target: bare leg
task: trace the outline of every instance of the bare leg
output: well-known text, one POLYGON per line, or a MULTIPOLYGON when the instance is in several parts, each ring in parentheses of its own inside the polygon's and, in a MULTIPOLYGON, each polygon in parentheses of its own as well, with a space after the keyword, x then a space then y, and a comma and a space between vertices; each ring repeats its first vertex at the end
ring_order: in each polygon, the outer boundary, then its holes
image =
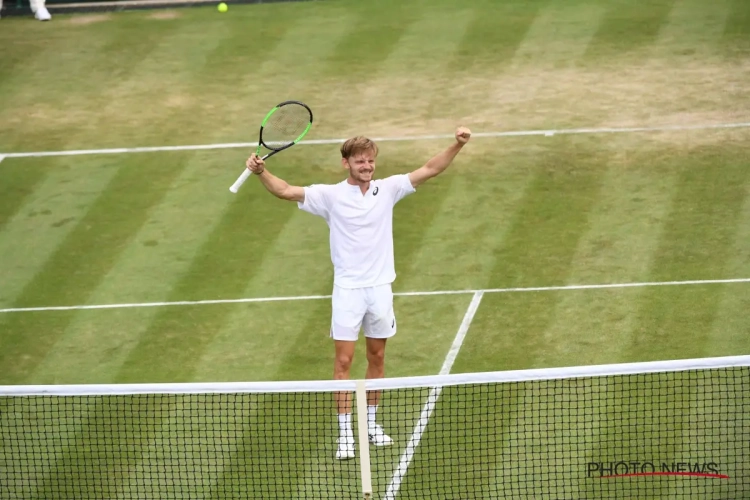
MULTIPOLYGON (((381 391, 372 390, 367 392, 367 400, 368 406, 367 411, 368 431, 370 442, 376 446, 386 446, 392 444, 392 440, 376 422, 376 413, 381 397, 381 391)), ((386 339, 367 338, 367 352, 368 366, 366 374, 366 379, 374 379, 385 377, 384 361, 386 339)))
MULTIPOLYGON (((352 397, 351 392, 337 392, 334 394, 338 415, 339 432, 338 449, 336 455, 336 459, 347 459, 355 457, 354 436, 352 425, 352 397)), ((350 376, 350 368, 352 363, 355 347, 355 341, 345 341, 335 340, 334 380, 347 380, 350 376)))
MULTIPOLYGON (((366 341, 368 365, 365 378, 370 379, 383 378, 385 375, 384 362, 386 339, 367 338, 366 341)), ((368 391, 367 397, 369 406, 378 406, 380 399, 381 391, 368 391)))
MULTIPOLYGON (((350 371, 355 349, 355 341, 345 341, 335 340, 334 380, 346 380, 350 378, 350 371)), ((352 397, 350 392, 336 392, 335 397, 338 413, 341 414, 351 413, 352 409, 352 397)))

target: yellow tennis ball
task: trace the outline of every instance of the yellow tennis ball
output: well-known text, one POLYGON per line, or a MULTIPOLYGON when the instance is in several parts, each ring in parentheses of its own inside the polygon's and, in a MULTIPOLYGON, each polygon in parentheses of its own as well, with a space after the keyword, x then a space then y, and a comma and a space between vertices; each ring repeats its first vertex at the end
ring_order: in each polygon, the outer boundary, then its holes
POLYGON ((219 12, 226 12, 228 9, 228 7, 226 3, 222 2, 218 4, 218 8, 219 12))

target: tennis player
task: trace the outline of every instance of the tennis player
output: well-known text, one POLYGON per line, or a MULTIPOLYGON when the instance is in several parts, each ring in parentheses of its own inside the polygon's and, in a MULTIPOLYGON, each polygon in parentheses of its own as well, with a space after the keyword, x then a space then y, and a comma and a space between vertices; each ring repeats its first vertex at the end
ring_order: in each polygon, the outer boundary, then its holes
MULTIPOLYGON (((365 378, 384 378, 384 358, 386 342, 396 333, 397 327, 393 306, 393 294, 391 286, 395 279, 392 221, 394 204, 414 192, 419 185, 443 172, 470 139, 471 131, 460 126, 455 133, 456 142, 410 173, 394 175, 381 179, 374 179, 378 146, 370 139, 359 136, 347 140, 341 147, 341 164, 348 172, 347 178, 335 184, 315 184, 303 187, 291 185, 267 171, 263 160, 253 152, 245 166, 255 174, 270 193, 281 199, 297 202, 300 209, 323 218, 330 228, 329 242, 334 274, 330 335, 335 345, 334 380, 348 379, 360 329, 364 329, 368 365, 365 378)), ((355 445, 351 414, 352 408, 351 393, 335 394, 340 432, 336 459, 346 459, 355 457, 355 445)), ((368 432, 370 443, 376 446, 392 445, 392 440, 376 422, 376 413, 380 400, 380 391, 368 391, 368 432)))

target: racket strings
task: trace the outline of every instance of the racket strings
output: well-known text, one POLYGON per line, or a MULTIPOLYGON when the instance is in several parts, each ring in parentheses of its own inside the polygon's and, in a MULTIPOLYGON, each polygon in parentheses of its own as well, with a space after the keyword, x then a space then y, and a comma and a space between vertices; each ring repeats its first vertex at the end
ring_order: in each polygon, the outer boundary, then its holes
POLYGON ((278 149, 286 146, 292 143, 303 133, 310 123, 310 115, 307 109, 299 105, 287 105, 280 108, 271 115, 263 128, 262 135, 262 140, 265 145, 271 149, 278 149))

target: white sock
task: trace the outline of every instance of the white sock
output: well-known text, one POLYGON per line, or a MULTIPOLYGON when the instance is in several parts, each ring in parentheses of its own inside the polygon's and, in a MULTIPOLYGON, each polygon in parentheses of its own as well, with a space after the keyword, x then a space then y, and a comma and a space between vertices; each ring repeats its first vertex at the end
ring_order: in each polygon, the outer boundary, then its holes
POLYGON ((346 414, 338 414, 338 419, 340 431, 341 436, 346 434, 349 435, 353 434, 351 427, 351 412, 346 414))
POLYGON ((376 405, 368 405, 368 427, 372 427, 375 425, 376 417, 376 413, 378 406, 376 405))

